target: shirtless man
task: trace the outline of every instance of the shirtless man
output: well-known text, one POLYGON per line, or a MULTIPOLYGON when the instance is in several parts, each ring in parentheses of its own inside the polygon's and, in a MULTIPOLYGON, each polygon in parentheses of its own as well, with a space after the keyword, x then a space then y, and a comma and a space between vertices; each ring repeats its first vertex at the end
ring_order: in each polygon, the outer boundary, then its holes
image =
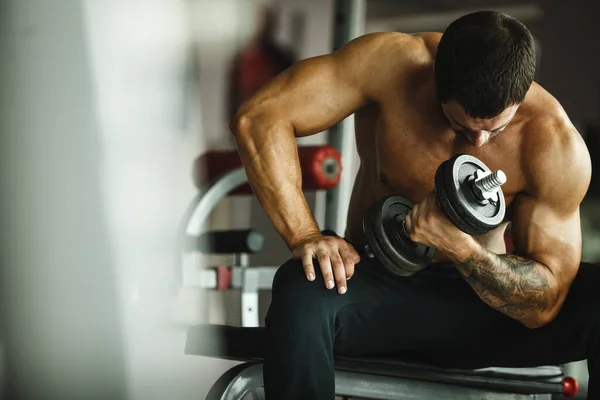
POLYGON ((279 269, 273 284, 272 303, 266 320, 269 342, 263 370, 267 399, 332 399, 334 395, 333 354, 353 356, 407 354, 441 366, 472 368, 491 366, 521 367, 564 363, 587 358, 590 372, 589 397, 600 399, 600 268, 580 263, 581 237, 579 206, 587 190, 591 174, 590 156, 582 139, 555 98, 533 81, 536 60, 533 37, 524 25, 509 16, 494 12, 477 12, 458 19, 443 32, 414 35, 391 33, 370 34, 356 39, 337 52, 298 62, 245 103, 230 124, 254 193, 294 256, 279 269), (356 120, 356 141, 361 162, 350 204, 345 238, 322 235, 303 196, 295 138, 323 131, 354 112, 356 120), (492 169, 503 169, 509 180, 503 187, 507 208, 507 223, 482 237, 472 237, 458 230, 438 208, 433 192, 435 168, 457 153, 473 154, 492 169), (393 194, 405 197, 416 203, 405 224, 412 240, 438 249, 434 263, 411 277, 395 276, 377 261, 360 254, 364 244, 361 220, 367 208, 380 197, 393 194), (509 221, 516 251, 506 255, 504 232, 509 221))

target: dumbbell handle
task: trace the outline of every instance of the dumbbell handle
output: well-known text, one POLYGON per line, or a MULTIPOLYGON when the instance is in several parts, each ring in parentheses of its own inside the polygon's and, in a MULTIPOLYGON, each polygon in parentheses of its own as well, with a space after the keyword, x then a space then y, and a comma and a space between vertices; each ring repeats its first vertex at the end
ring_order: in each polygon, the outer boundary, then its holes
POLYGON ((471 191, 479 201, 485 204, 490 200, 497 201, 497 196, 498 190, 507 180, 505 173, 501 170, 497 170, 489 173, 485 174, 483 170, 479 170, 467 181, 471 186, 471 191), (484 173, 485 175, 481 176, 480 173, 484 173))
POLYGON ((495 190, 505 183, 506 183, 507 179, 505 173, 501 170, 497 170, 490 174, 474 181, 473 184, 483 191, 491 191, 495 190))
POLYGON ((398 218, 398 222, 400 223, 400 228, 398 232, 399 236, 407 243, 411 245, 416 246, 417 244, 410 238, 410 234, 408 232, 406 228, 406 225, 405 218, 398 218))
POLYGON ((406 218, 402 219, 401 228, 401 234, 405 236, 406 238, 410 240, 410 234, 407 232, 406 228, 406 224, 405 219, 406 218))

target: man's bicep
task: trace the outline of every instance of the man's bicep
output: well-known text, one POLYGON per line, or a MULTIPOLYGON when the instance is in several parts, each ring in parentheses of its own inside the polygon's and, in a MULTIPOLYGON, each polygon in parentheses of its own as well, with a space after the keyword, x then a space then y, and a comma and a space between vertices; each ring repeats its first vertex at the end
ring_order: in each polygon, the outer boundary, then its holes
POLYGON ((564 114, 558 110, 553 118, 534 119, 527 128, 530 141, 523 144, 524 160, 524 173, 527 179, 527 185, 524 191, 517 195, 513 204, 515 214, 513 219, 512 234, 515 248, 519 254, 544 264, 558 278, 567 279, 575 274, 581 258, 581 229, 579 207, 588 189, 591 173, 589 154, 583 140, 564 114))
POLYGON ((516 253, 545 265, 551 273, 561 280, 565 278, 568 282, 574 276, 581 257, 581 233, 579 209, 568 204, 563 205, 568 209, 560 209, 560 205, 548 203, 523 194, 515 198, 513 220, 511 224, 511 234, 516 253))

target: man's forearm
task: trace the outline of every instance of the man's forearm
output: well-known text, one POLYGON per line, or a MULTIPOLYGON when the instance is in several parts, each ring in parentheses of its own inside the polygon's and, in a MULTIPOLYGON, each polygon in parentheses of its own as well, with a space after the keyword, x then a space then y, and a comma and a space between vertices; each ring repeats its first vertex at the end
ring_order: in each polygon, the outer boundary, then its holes
POLYGON ((301 171, 297 154, 297 147, 291 126, 288 132, 285 126, 253 121, 247 121, 233 126, 232 131, 236 139, 238 150, 246 171, 248 179, 256 197, 278 232, 290 248, 306 237, 320 232, 302 191, 302 180, 301 171))
POLYGON ((514 255, 498 255, 480 247, 479 250, 474 252, 463 260, 455 264, 457 268, 469 284, 484 302, 503 313, 526 324, 537 325, 533 321, 544 321, 547 311, 551 308, 553 295, 549 282, 548 269, 543 265, 530 259, 514 255))

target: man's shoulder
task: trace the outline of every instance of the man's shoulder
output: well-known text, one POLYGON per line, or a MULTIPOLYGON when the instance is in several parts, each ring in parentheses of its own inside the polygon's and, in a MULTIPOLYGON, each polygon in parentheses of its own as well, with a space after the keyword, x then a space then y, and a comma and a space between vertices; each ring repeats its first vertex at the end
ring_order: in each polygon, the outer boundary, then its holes
POLYGON ((557 99, 535 82, 522 106, 522 115, 525 120, 522 131, 522 162, 525 169, 530 175, 530 181, 536 186, 555 181, 556 175, 568 175, 574 179, 582 179, 586 181, 590 163, 590 156, 586 145, 582 137, 570 120, 566 112, 557 99))
POLYGON ((368 82, 369 90, 373 97, 380 100, 390 95, 390 87, 402 87, 407 88, 406 83, 414 84, 432 74, 422 72, 432 70, 436 45, 436 33, 409 34, 394 32, 378 32, 367 34, 356 39, 347 45, 341 63, 353 69, 360 65, 361 77, 364 81, 368 82))
POLYGON ((376 32, 363 35, 353 40, 347 47, 350 51, 382 57, 382 61, 393 61, 402 62, 409 60, 432 59, 435 53, 441 34, 432 32, 413 34, 409 34, 398 32, 376 32))
POLYGON ((528 147, 533 146, 540 150, 545 149, 568 153, 571 149, 571 146, 564 146, 571 143, 574 147, 582 144, 581 136, 576 129, 570 120, 566 112, 557 99, 545 90, 539 84, 534 83, 525 100, 520 109, 520 113, 524 119, 523 132, 524 146, 528 147))

